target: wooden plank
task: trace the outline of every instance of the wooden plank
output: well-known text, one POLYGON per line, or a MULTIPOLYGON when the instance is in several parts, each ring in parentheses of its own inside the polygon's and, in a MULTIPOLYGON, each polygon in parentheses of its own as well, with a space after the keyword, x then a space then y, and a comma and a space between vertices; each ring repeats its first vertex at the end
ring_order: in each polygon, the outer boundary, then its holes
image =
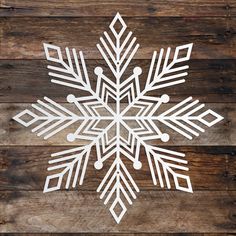
POLYGON ((99 16, 113 16, 117 11, 126 16, 181 16, 189 17, 216 16, 235 16, 235 3, 233 0, 229 1, 217 0, 213 1, 211 0, 202 1, 204 0, 189 1, 185 0, 178 1, 170 0, 165 1, 163 0, 157 1, 139 0, 135 1, 129 0, 112 1, 106 0, 92 0, 88 1, 84 0, 62 0, 56 2, 52 0, 47 1, 43 0, 33 2, 29 0, 23 0, 19 1, 15 0, 2 0, 0 7, 0 16, 68 16, 90 16, 94 17, 99 16))
MULTIPOLYGON (((63 236, 146 236, 150 234, 146 233, 64 233, 63 232, 63 236)), ((235 236, 236 234, 234 233, 151 233, 152 236, 235 236)), ((0 233, 0 236, 61 236, 62 234, 60 233, 11 233, 3 234, 5 233, 0 233)))
MULTIPOLYGON (((146 236, 149 234, 143 233, 121 233, 123 234, 117 233, 63 233, 63 235, 64 236, 146 236)), ((233 233, 215 233, 211 234, 207 233, 153 233, 150 235, 155 236, 231 236, 236 235, 233 233)), ((15 233, 1 234, 0 232, 0 236, 61 236, 62 234, 58 233, 15 233)))
MULTIPOLYGON (((234 183, 236 180, 236 172, 235 174, 236 166, 236 158, 233 157, 235 153, 236 152, 231 152, 231 156, 229 158, 226 162, 226 169, 227 171, 225 172, 228 177, 229 175, 231 179, 234 183)), ((230 186, 229 188, 231 188, 230 186)))
MULTIPOLYGON (((99 42, 99 38, 108 27, 112 19, 103 17, 95 18, 86 17, 78 18, 33 18, 24 18, 1 18, 0 28, 2 28, 0 48, 0 59, 39 59, 44 58, 43 45, 44 42, 55 44, 63 48, 67 46, 73 47, 84 52, 85 58, 92 59, 101 58, 95 45, 99 42)), ((154 50, 160 50, 160 48, 175 47, 184 44, 193 42, 194 46, 192 54, 192 59, 226 59, 235 58, 236 52, 236 37, 232 30, 236 27, 236 23, 235 19, 219 18, 170 18, 166 17, 160 18, 126 18, 125 20, 129 29, 133 31, 138 40, 137 41, 141 46, 135 58, 142 59, 150 59, 154 50)))
MULTIPOLYGON (((191 60, 189 63, 189 69, 185 84, 154 91, 149 95, 157 96, 160 93, 167 93, 171 98, 171 102, 178 102, 189 96, 197 98, 202 102, 236 102, 236 73, 235 75, 236 60, 191 60)), ((78 89, 67 88, 54 84, 50 82, 51 79, 48 75, 47 62, 44 60, 0 60, 0 102, 34 102, 38 99, 46 95, 58 102, 65 102, 66 95, 71 93, 74 94, 78 93, 78 89)), ((150 60, 133 60, 122 78, 128 78, 135 66, 140 66, 143 71, 140 80, 141 87, 144 87, 150 65, 150 60)), ((94 74, 94 69, 97 65, 102 66, 107 77, 113 79, 114 77, 103 60, 87 60, 88 73, 93 87, 95 87, 97 82, 96 77, 94 74)), ((85 95, 84 91, 79 91, 80 95, 81 96, 85 95)))
MULTIPOLYGON (((46 177, 49 173, 47 170, 48 165, 48 161, 52 159, 50 156, 51 154, 59 151, 68 149, 68 147, 47 147, 1 147, 0 152, 0 190, 43 190, 46 177)), ((185 153, 189 169, 188 175, 190 176, 194 192, 198 190, 236 190, 236 153, 236 147, 173 147, 169 149, 185 153)), ((161 190, 159 185, 154 187, 152 180, 144 149, 141 149, 140 159, 142 162, 142 169, 138 171, 134 170, 131 162, 124 157, 124 162, 141 191, 146 190, 161 190)), ((112 163, 112 158, 106 161, 103 169, 98 171, 94 169, 94 163, 96 160, 96 150, 93 149, 90 155, 89 163, 87 169, 84 182, 82 186, 77 186, 75 190, 95 190, 105 175, 109 167, 112 163)), ((62 189, 64 189, 64 180, 63 185, 62 189)))
MULTIPOLYGON (((30 104, 21 104, 11 103, 9 104, 0 104, 0 108, 1 112, 0 117, 1 124, 0 131, 0 145, 44 145, 75 145, 75 143, 66 141, 67 134, 76 130, 80 124, 79 121, 75 123, 69 127, 65 130, 50 138, 44 141, 43 138, 38 137, 30 131, 35 125, 31 127, 26 128, 21 125, 11 118, 28 107, 29 110, 31 108, 30 104)), ((227 104, 221 103, 216 104, 210 103, 212 104, 206 104, 205 110, 209 108, 213 110, 224 117, 226 118, 219 123, 210 128, 203 126, 207 131, 199 135, 201 136, 193 138, 193 140, 189 140, 186 138, 166 127, 160 124, 158 126, 162 132, 167 132, 171 138, 168 143, 164 143, 159 140, 154 140, 153 144, 161 145, 165 144, 174 146, 185 145, 189 146, 196 145, 236 145, 236 135, 234 131, 236 126, 235 105, 234 103, 227 104)), ((162 112, 170 108, 170 106, 174 106, 174 102, 173 104, 165 104, 160 107, 159 111, 162 112)), ((61 104, 71 110, 78 113, 78 110, 72 104, 69 107, 65 104, 61 104)), ((77 145, 88 143, 85 141, 77 140, 77 145)), ((110 135, 113 135, 113 130, 110 135)), ((123 106, 127 106, 124 103, 123 106)))
POLYGON ((137 198, 132 206, 128 206, 128 211, 119 225, 114 222, 108 210, 109 206, 105 207, 103 203, 95 192, 88 192, 84 191, 78 192, 74 191, 66 192, 55 192, 44 194, 40 191, 5 191, 0 193, 1 196, 0 201, 0 217, 1 221, 0 228, 0 232, 17 232, 17 231, 34 233, 55 232, 69 232, 73 233, 78 232, 94 232, 101 233, 106 232, 113 233, 139 233, 143 232, 148 233, 166 233, 181 232, 185 233, 192 232, 199 233, 203 232, 210 233, 236 233, 235 212, 235 207, 236 191, 197 191, 193 194, 171 191, 144 191, 139 193, 137 198))

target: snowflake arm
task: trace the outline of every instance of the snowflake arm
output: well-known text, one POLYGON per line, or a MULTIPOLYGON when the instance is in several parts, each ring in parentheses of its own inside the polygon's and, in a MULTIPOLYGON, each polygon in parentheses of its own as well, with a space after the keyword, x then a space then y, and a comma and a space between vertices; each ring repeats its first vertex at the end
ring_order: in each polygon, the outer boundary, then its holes
POLYGON ((182 174, 178 173, 177 171, 181 170, 182 171, 188 171, 189 169, 190 168, 183 166, 188 163, 187 161, 182 158, 186 156, 182 153, 161 148, 152 146, 145 148, 149 165, 154 185, 157 185, 157 180, 156 175, 158 176, 159 184, 160 182, 160 187, 163 188, 164 187, 164 183, 163 178, 161 173, 163 173, 167 188, 170 189, 171 187, 170 178, 169 180, 169 175, 172 175, 176 189, 179 190, 187 192, 193 192, 191 182, 189 176, 182 174), (187 185, 188 186, 184 187, 180 185, 179 180, 185 180, 187 185), (162 169, 163 171, 160 170, 162 169))
POLYGON ((127 26, 122 18, 118 12, 112 21, 109 27, 113 36, 115 39, 115 45, 113 42, 111 38, 107 32, 105 30, 104 34, 105 38, 105 41, 103 37, 100 37, 101 44, 105 48, 103 49, 100 44, 97 44, 97 47, 101 54, 104 59, 109 67, 115 78, 119 80, 137 51, 140 45, 136 43, 136 37, 131 38, 132 34, 131 30, 125 38, 121 44, 121 38, 126 30, 127 26), (121 24, 121 28, 118 32, 115 28, 115 24, 118 24, 117 23, 121 24), (112 52, 110 48, 112 48, 114 52, 112 52), (127 47, 126 49, 124 48, 127 47))
POLYGON ((26 127, 33 125, 35 123, 37 124, 32 130, 33 133, 37 133, 37 136, 44 136, 44 139, 47 139, 55 135, 61 131, 65 129, 74 123, 79 120, 84 119, 83 117, 77 115, 61 105, 55 102, 47 97, 44 97, 44 99, 47 103, 43 102, 45 101, 37 100, 38 104, 31 104, 35 111, 33 112, 27 109, 14 116, 13 119, 19 123, 26 127), (24 121, 24 116, 27 115, 32 118, 28 121, 24 121))
MULTIPOLYGON (((202 111, 205 105, 203 104, 198 105, 199 101, 198 100, 192 101, 192 97, 188 97, 188 98, 179 103, 161 114, 156 119, 188 139, 192 139, 192 136, 199 136, 199 132, 205 132, 205 129, 198 125, 197 122, 205 125, 210 127, 217 123, 224 118, 218 114, 210 109, 206 110, 207 111, 202 111), (209 115, 213 117, 212 121, 207 121, 207 116, 209 115)), ((155 119, 155 117, 152 118, 155 119)))
POLYGON ((132 199, 130 198, 136 199, 136 196, 134 191, 139 192, 139 189, 129 172, 125 166, 121 159, 116 158, 97 189, 97 192, 101 192, 100 199, 103 199, 105 196, 104 204, 106 205, 109 201, 111 198, 113 194, 115 194, 115 198, 112 203, 109 210, 116 221, 118 223, 120 223, 120 221, 124 215, 127 210, 127 209, 123 201, 120 196, 121 194, 122 193, 129 204, 132 205, 132 199), (122 209, 121 213, 118 216, 117 214, 114 210, 114 209, 117 204, 119 204, 122 209), (126 189, 127 189, 130 196, 127 194, 126 189))
POLYGON ((75 173, 73 179, 72 187, 75 188, 79 177, 79 186, 80 185, 82 185, 85 174, 90 153, 91 149, 89 146, 84 147, 84 146, 76 148, 56 153, 55 153, 51 155, 54 159, 50 160, 49 164, 54 166, 48 168, 47 170, 50 171, 55 171, 62 170, 58 172, 47 176, 44 187, 44 192, 49 192, 61 189, 62 182, 64 177, 67 178, 65 187, 67 190, 70 186, 72 179, 72 177, 73 169, 75 173), (51 186, 50 188, 50 181, 54 180, 57 179, 57 183, 56 186, 51 186), (81 170, 82 168, 81 173, 80 172, 80 168, 81 170), (80 179, 79 176, 80 174, 80 179))
POLYGON ((75 49, 72 49, 73 59, 76 65, 73 65, 69 48, 65 49, 68 62, 67 64, 63 58, 61 48, 57 46, 45 43, 44 48, 47 60, 50 62, 56 63, 56 66, 48 65, 48 69, 55 72, 49 72, 49 76, 56 78, 51 80, 51 82, 61 85, 78 89, 86 91, 90 93, 92 97, 83 97, 84 100, 88 98, 91 99, 96 100, 110 112, 114 115, 112 110, 98 95, 98 91, 96 92, 92 89, 88 75, 87 68, 82 51, 79 52, 80 60, 79 60, 75 49), (50 56, 50 51, 53 51, 55 55, 50 56))
POLYGON ((171 47, 167 49, 166 54, 164 60, 163 59, 164 54, 164 49, 161 49, 158 58, 157 57, 157 52, 155 51, 152 58, 150 67, 146 83, 146 87, 145 88, 147 91, 159 89, 166 87, 172 86, 177 84, 184 83, 185 81, 184 77, 188 75, 189 74, 185 71, 190 67, 187 65, 180 65, 179 63, 188 61, 190 58, 191 53, 193 44, 192 43, 184 45, 175 48, 174 56, 171 62, 168 65, 168 61, 170 60, 171 47), (182 57, 180 54, 182 49, 183 50, 187 50, 186 55, 182 57))
MULTIPOLYGON (((173 151, 167 149, 156 147, 147 143, 147 140, 154 140, 161 137, 164 139, 166 138, 166 134, 160 133, 158 138, 155 128, 154 130, 150 129, 150 125, 148 119, 145 127, 141 124, 141 128, 131 129, 127 124, 123 124, 131 134, 136 141, 136 147, 139 151, 141 145, 145 148, 146 153, 149 166, 154 186, 157 185, 157 178, 159 181, 161 189, 164 187, 164 178, 166 183, 167 188, 171 189, 171 183, 169 177, 169 175, 173 176, 175 188, 179 190, 188 192, 192 192, 192 187, 191 182, 189 176, 177 172, 180 171, 186 171, 190 170, 186 167, 187 161, 182 158, 186 156, 184 154, 179 152, 173 151), (180 186, 179 180, 185 180, 187 185, 186 187, 180 186)), ((140 155, 138 150, 135 157, 134 166, 135 169, 140 169, 142 165, 139 161, 139 155, 140 155), (139 168, 135 168, 136 166, 139 168)), ((152 125, 156 125, 152 123, 152 125)))
MULTIPOLYGON (((86 145, 68 150, 63 151, 50 155, 55 159, 49 160, 49 164, 54 166, 48 168, 48 171, 55 171, 59 170, 58 172, 47 176, 44 187, 44 192, 49 192, 61 189, 63 177, 66 179, 66 183, 65 188, 68 189, 72 183, 72 188, 75 188, 77 183, 78 177, 79 179, 79 185, 82 185, 84 178, 91 149, 95 144, 95 146, 99 145, 100 141, 110 128, 114 124, 110 123, 105 129, 98 129, 93 132, 93 139, 88 135, 92 133, 89 128, 87 128, 80 134, 79 139, 90 140, 90 143, 86 145), (57 179, 57 185, 50 188, 50 181, 57 179), (73 180, 72 182, 72 174, 74 170, 74 173, 73 180), (81 173, 79 172, 81 168, 81 173), (80 179, 79 176, 80 174, 80 179)), ((98 158, 101 158, 101 154, 97 151, 98 158)), ((68 134, 69 136, 73 135, 72 138, 74 138, 74 134, 68 134)), ((94 127, 92 122, 92 126, 91 131, 94 127)), ((85 127, 91 127, 90 123, 89 125, 85 127)))
POLYGON ((147 78, 145 87, 132 101, 123 111, 122 114, 124 114, 131 109, 140 100, 142 100, 145 95, 150 91, 167 87, 186 82, 182 77, 188 76, 186 70, 190 67, 187 65, 179 65, 179 63, 184 62, 189 60, 190 58, 193 43, 188 44, 176 47, 173 60, 168 64, 171 49, 169 47, 167 50, 166 56, 162 66, 162 60, 164 52, 164 49, 161 49, 157 60, 157 52, 154 52, 153 55, 150 66, 149 71, 147 78), (186 56, 181 57, 180 50, 187 49, 186 56))
POLYGON ((75 63, 73 66, 70 49, 66 47, 65 51, 68 64, 63 58, 61 48, 57 46, 45 43, 44 44, 44 48, 47 60, 54 63, 56 65, 48 65, 48 69, 54 72, 49 72, 49 76, 53 77, 55 78, 50 81, 53 83, 78 89, 85 90, 91 90, 91 87, 84 58, 82 51, 79 52, 80 58, 80 63, 75 49, 73 47, 72 52, 72 56, 75 63), (54 53, 51 57, 50 53, 54 53))

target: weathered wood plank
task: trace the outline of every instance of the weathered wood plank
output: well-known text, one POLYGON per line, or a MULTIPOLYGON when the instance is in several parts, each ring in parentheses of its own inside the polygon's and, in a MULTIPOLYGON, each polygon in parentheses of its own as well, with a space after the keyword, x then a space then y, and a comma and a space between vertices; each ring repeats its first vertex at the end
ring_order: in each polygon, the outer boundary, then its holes
MULTIPOLYGON (((99 233, 63 233, 63 235, 64 236, 146 236, 150 234, 142 233, 99 233)), ((214 234, 208 233, 153 233, 150 235, 155 236, 231 236, 236 235, 233 233, 212 233, 214 234)), ((1 236, 61 236, 62 234, 58 233, 29 233, 31 234, 25 233, 6 233, 8 234, 1 233, 3 234, 0 233, 1 236)))
POLYGON ((177 1, 172 0, 164 1, 165 0, 157 1, 139 0, 135 1, 129 0, 112 1, 106 0, 88 1, 84 0, 62 0, 56 2, 52 0, 47 1, 43 0, 33 2, 29 0, 23 0, 19 1, 15 0, 2 0, 0 7, 0 16, 68 16, 90 16, 94 17, 99 16, 112 16, 117 12, 119 12, 126 16, 185 16, 191 17, 198 16, 234 16, 236 5, 233 0, 229 1, 219 0, 215 1, 209 0, 202 1, 204 0, 190 1, 185 0, 177 1))
MULTIPOLYGON (((0 59, 37 59, 44 58, 44 54, 42 44, 45 42, 52 43, 62 47, 70 46, 83 51, 86 58, 91 59, 101 58, 96 46, 104 31, 107 30, 112 18, 103 18, 105 17, 93 18, 86 17, 78 18, 34 18, 25 18, 2 18, 0 25, 2 31, 0 36, 1 40, 0 47, 0 59)), ((125 18, 128 27, 133 31, 141 46, 135 58, 150 59, 154 50, 160 50, 161 47, 166 48, 169 46, 173 47, 187 43, 193 42, 194 46, 192 54, 192 58, 203 59, 226 59, 235 58, 236 52, 236 41, 235 32, 236 23, 235 19, 219 18, 170 18, 166 17, 162 18, 135 18, 125 18)))
MULTIPOLYGON (((66 129, 62 131, 56 135, 46 140, 42 138, 38 137, 30 131, 35 125, 31 127, 26 128, 21 125, 11 118, 28 107, 29 110, 31 108, 30 104, 21 104, 11 103, 9 104, 0 104, 0 108, 1 112, 0 117, 1 124, 0 131, 0 145, 61 145, 75 145, 75 143, 68 142, 66 139, 67 134, 76 130, 80 124, 79 121, 75 123, 66 129)), ((194 140, 189 140, 186 138, 166 127, 160 124, 158 127, 163 131, 167 132, 171 138, 167 145, 185 145, 189 146, 196 145, 236 145, 236 134, 234 130, 236 126, 235 108, 235 104, 233 103, 224 104, 220 103, 216 104, 206 104, 205 110, 206 109, 210 108, 224 117, 224 120, 210 128, 206 127, 206 132, 200 134, 200 136, 192 139, 194 140)), ((160 107, 159 111, 161 112, 167 110, 170 106, 174 106, 174 102, 173 104, 165 104, 160 107)), ((78 110, 72 104, 67 108, 71 110, 78 113, 78 110)), ((160 140, 154 140, 153 144, 161 145, 166 144, 161 142, 160 140)), ((77 145, 88 143, 85 141, 77 140, 77 145)), ((62 105, 66 107, 66 103, 62 105)), ((107 124, 106 120, 104 124, 108 125, 107 124)))
MULTIPOLYGON (((167 93, 171 98, 171 102, 178 102, 189 96, 197 98, 202 102, 236 102, 236 73, 235 75, 236 60, 191 60, 189 63, 189 69, 185 84, 181 84, 177 86, 167 88, 153 91, 150 95, 156 96, 161 93, 167 93)), ((0 102, 34 102, 38 99, 46 95, 58 102, 64 102, 68 93, 77 94, 78 89, 66 88, 55 84, 51 84, 51 79, 48 75, 47 62, 43 60, 0 60, 0 102)), ((143 70, 140 80, 141 87, 144 87, 150 65, 150 60, 133 60, 129 67, 127 69, 127 73, 121 78, 128 78, 135 66, 140 66, 143 70)), ((113 79, 113 76, 103 60, 87 60, 88 73, 93 87, 95 87, 97 81, 94 73, 94 69, 97 65, 102 66, 107 77, 113 79)), ((78 91, 82 97, 85 93, 82 91, 78 91)))
POLYGON ((44 194, 40 191, 9 191, 0 192, 0 209, 1 207, 0 216, 1 221, 0 228, 0 232, 14 232, 18 231, 35 233, 40 232, 69 232, 73 233, 77 232, 118 233, 136 233, 140 232, 151 233, 193 232, 198 233, 204 232, 209 233, 236 233, 235 210, 236 191, 197 191, 193 194, 171 191, 144 191, 139 193, 137 198, 124 217, 122 222, 118 225, 113 220, 108 210, 109 206, 105 207, 103 203, 95 192, 79 192, 75 191, 65 192, 55 192, 44 194))
MULTIPOLYGON (((0 190, 43 190, 46 177, 49 173, 47 170, 48 165, 48 161, 52 159, 50 156, 51 154, 59 151, 68 149, 68 147, 47 147, 1 147, 0 152, 0 190)), ((185 153, 189 169, 188 175, 190 176, 192 185, 194 191, 201 190, 236 190, 236 147, 173 147, 170 149, 184 153, 185 153)), ((158 186, 154 186, 152 180, 144 149, 142 147, 141 152, 140 159, 143 165, 141 170, 137 171, 133 169, 132 163, 124 158, 124 162, 141 191, 146 190, 163 190, 158 186)), ((76 190, 96 190, 99 184, 102 180, 112 162, 112 159, 107 160, 102 170, 96 171, 94 168, 94 163, 96 160, 96 152, 94 148, 91 153, 83 185, 76 188, 76 190)))

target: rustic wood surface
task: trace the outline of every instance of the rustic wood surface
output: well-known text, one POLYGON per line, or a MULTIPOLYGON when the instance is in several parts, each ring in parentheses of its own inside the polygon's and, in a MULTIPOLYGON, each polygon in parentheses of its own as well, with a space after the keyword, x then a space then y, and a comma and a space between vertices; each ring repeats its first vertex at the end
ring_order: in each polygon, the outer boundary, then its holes
MULTIPOLYGON (((134 58, 149 59, 154 50, 160 50, 160 48, 174 47, 194 41, 194 48, 191 59, 235 59, 236 55, 236 39, 235 32, 236 22, 233 17, 228 18, 224 17, 220 18, 214 17, 190 18, 178 17, 174 18, 164 17, 134 17, 130 18, 124 18, 129 29, 132 30, 141 46, 134 58)), ((1 30, 1 52, 0 59, 44 59, 43 42, 51 43, 63 47, 74 47, 77 51, 82 50, 86 58, 92 59, 101 58, 95 45, 98 43, 99 38, 107 28, 113 17, 72 17, 34 18, 24 17, 22 18, 2 18, 0 24, 1 30)))
POLYGON ((2 0, 0 7, 0 16, 47 16, 91 16, 93 17, 98 16, 109 16, 113 17, 116 12, 122 12, 122 15, 131 17, 136 16, 153 16, 151 17, 160 16, 165 16, 170 17, 174 16, 195 17, 200 17, 207 16, 214 17, 218 16, 222 17, 231 16, 235 16, 236 12, 236 4, 234 0, 196 0, 192 1, 184 0, 179 0, 175 1, 171 0, 158 0, 160 1, 151 0, 147 1, 139 0, 134 1, 130 0, 113 1, 109 0, 60 0, 55 4, 55 0, 40 0, 36 1, 26 0, 2 0))
MULTIPOLYGON (((1 156, 0 163, 1 168, 0 173, 1 182, 0 183, 0 191, 9 190, 42 190, 47 173, 48 161, 51 159, 50 154, 67 149, 68 147, 64 146, 60 147, 49 147, 15 146, 13 147, 1 147, 0 152, 1 156)), ((214 146, 198 147, 189 146, 181 147, 174 147, 174 146, 169 149, 182 152, 186 154, 186 159, 189 163, 189 175, 190 175, 194 190, 236 190, 236 162, 235 157, 236 147, 224 146, 218 147, 214 146)), ((147 160, 146 160, 143 148, 141 151, 141 159, 143 163, 143 168, 139 171, 134 171, 131 162, 127 160, 125 162, 129 171, 132 172, 132 175, 141 190, 152 190, 163 191, 157 186, 153 186, 147 160)), ((81 190, 94 190, 100 183, 111 163, 109 160, 101 171, 96 171, 93 166, 96 156, 94 148, 90 156, 90 160, 86 174, 84 185, 78 187, 81 190)))
MULTIPOLYGON (((236 56, 236 0, 121 0, 117 1, 103 0, 96 1, 78 0, 40 0, 36 1, 26 0, 0 0, 0 210, 0 235, 54 235, 106 235, 111 236, 126 235, 152 235, 161 236, 172 235, 201 236, 236 235, 236 56), (63 47, 69 46, 83 51, 87 60, 89 76, 94 87, 96 80, 93 71, 95 66, 99 64, 105 66, 95 46, 104 30, 108 30, 108 26, 116 12, 120 12, 129 27, 133 32, 141 46, 128 72, 136 65, 142 66, 141 86, 144 85, 153 50, 175 46, 190 42, 194 43, 188 78, 184 84, 151 93, 155 96, 165 93, 170 95, 172 105, 190 96, 206 104, 206 108, 211 108, 223 116, 224 120, 191 141, 185 139, 169 130, 172 138, 169 143, 155 143, 186 154, 194 192, 190 194, 173 190, 162 190, 157 186, 153 186, 144 151, 140 150, 143 167, 140 171, 134 171, 128 160, 126 163, 141 191, 121 223, 117 226, 95 191, 110 162, 99 172, 92 167, 96 156, 95 150, 92 151, 84 185, 72 191, 63 190, 46 194, 42 193, 51 154, 83 143, 69 143, 65 141, 66 132, 62 132, 56 137, 45 141, 31 133, 29 128, 25 128, 12 120, 13 116, 45 96, 49 97, 60 103, 64 103, 68 93, 77 94, 79 90, 66 88, 50 83, 42 43, 47 42, 63 47)), ((78 93, 82 96, 83 92, 78 93)))
POLYGON ((186 193, 174 191, 143 191, 138 194, 138 199, 129 209, 129 215, 124 216, 123 223, 118 225, 114 223, 107 208, 99 198, 96 192, 92 191, 67 191, 53 192, 49 194, 45 194, 41 191, 5 191, 0 193, 2 210, 0 214, 2 221, 1 230, 9 232, 22 231, 30 231, 33 233, 42 232, 77 232, 79 228, 81 232, 95 232, 100 233, 104 232, 127 233, 139 232, 152 233, 157 231, 166 232, 232 232, 235 228, 235 203, 236 191, 196 191, 192 194, 186 197, 186 193), (169 220, 161 220, 167 218, 169 220))
MULTIPOLYGON (((219 103, 226 102, 224 103, 236 102, 236 73, 235 69, 236 65, 236 60, 221 60, 213 59, 211 60, 191 60, 189 64, 188 76, 184 85, 180 85, 163 89, 160 91, 154 91, 150 94, 154 96, 163 93, 167 93, 170 97, 172 102, 179 102, 189 96, 192 96, 204 103, 208 102, 219 103)), ((0 60, 0 92, 1 102, 24 103, 28 102, 32 103, 46 95, 55 101, 60 102, 64 102, 68 93, 76 94, 79 90, 71 88, 63 89, 58 85, 53 84, 49 81, 52 79, 48 76, 47 64, 46 60, 0 60), (35 87, 35 81, 37 81, 37 85, 35 87), (31 90, 26 90, 29 86, 31 90), (37 68, 37 73, 35 72, 35 68, 37 68), (23 77, 25 79, 18 79, 23 77)), ((104 61, 100 60, 87 60, 88 72, 93 87, 96 83, 96 78, 94 74, 94 68, 98 65, 102 66, 108 77, 112 77, 110 70, 106 68, 104 61)), ((136 66, 142 67, 141 84, 143 88, 150 64, 150 60, 133 60, 130 67, 127 68, 127 75, 130 75, 132 69, 136 66)), ((83 95, 83 90, 78 92, 83 95)))
POLYGON ((207 233, 149 233, 151 234, 143 233, 29 233, 20 233, 22 234, 14 233, 0 233, 0 236, 13 236, 17 235, 26 236, 32 236, 30 235, 37 236, 63 236, 88 236, 143 236, 147 235, 158 236, 184 236, 182 235, 187 236, 232 236, 236 234, 232 233, 213 233, 215 234, 207 233))

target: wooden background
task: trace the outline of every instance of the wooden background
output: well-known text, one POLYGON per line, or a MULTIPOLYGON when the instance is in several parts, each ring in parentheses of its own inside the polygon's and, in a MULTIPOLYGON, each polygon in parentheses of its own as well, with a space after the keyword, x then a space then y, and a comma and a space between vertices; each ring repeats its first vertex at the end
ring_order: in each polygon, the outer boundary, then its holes
MULTIPOLYGON (((13 233, 65 233, 82 233, 86 235, 97 233, 112 235, 121 234, 136 234, 155 233, 160 236, 169 233, 182 233, 188 235, 219 235, 236 235, 236 63, 236 0, 158 0, 123 0, 115 1, 103 0, 99 1, 75 0, 0 0, 0 232, 13 233), (103 63, 95 46, 100 36, 107 27, 118 10, 124 18, 129 29, 133 31, 141 46, 132 65, 142 66, 147 72, 153 50, 158 50, 162 47, 175 46, 190 42, 194 43, 188 79, 186 83, 165 91, 171 96, 171 102, 175 103, 191 95, 224 116, 224 120, 191 142, 185 140, 179 135, 174 136, 168 145, 175 150, 184 152, 189 162, 190 172, 194 193, 190 194, 173 190, 165 191, 153 186, 146 162, 141 170, 132 173, 141 189, 137 199, 128 211, 120 224, 116 225, 109 212, 104 206, 95 190, 104 174, 104 171, 95 171, 91 161, 87 172, 84 185, 77 191, 61 191, 45 194, 42 191, 46 174, 47 163, 51 154, 72 144, 65 142, 65 133, 46 141, 38 138, 27 129, 10 119, 25 107, 46 95, 58 102, 65 102, 65 96, 73 89, 67 89, 51 83, 47 73, 46 63, 42 46, 43 41, 64 47, 69 46, 84 51, 91 75, 96 64, 103 63)), ((92 160, 95 160, 95 153, 92 153, 92 160)))

